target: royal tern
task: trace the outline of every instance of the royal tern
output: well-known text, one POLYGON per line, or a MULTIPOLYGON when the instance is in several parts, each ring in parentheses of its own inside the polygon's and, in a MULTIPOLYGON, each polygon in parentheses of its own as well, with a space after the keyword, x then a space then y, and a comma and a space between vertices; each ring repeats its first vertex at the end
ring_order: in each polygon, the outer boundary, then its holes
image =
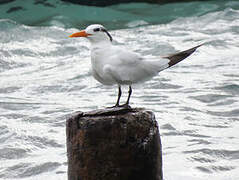
POLYGON ((181 52, 166 56, 158 57, 153 58, 143 57, 137 53, 119 47, 112 44, 113 39, 109 32, 107 31, 105 27, 99 24, 94 24, 87 27, 86 29, 68 36, 71 37, 85 37, 90 41, 91 45, 91 61, 92 71, 94 78, 104 85, 111 85, 118 84, 118 96, 117 101, 114 107, 121 107, 121 106, 130 107, 129 104, 130 98, 132 91, 131 85, 137 83, 145 81, 155 76, 161 71, 174 65, 186 58, 193 53, 196 49, 202 45, 202 44, 187 50, 181 52), (129 85, 128 97, 126 103, 122 105, 120 105, 121 89, 121 85, 129 85))

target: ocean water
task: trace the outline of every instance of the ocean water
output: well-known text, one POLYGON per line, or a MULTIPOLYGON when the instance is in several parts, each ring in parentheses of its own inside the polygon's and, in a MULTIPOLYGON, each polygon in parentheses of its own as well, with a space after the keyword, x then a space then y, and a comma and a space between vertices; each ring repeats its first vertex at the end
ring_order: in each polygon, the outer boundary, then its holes
MULTIPOLYGON (((67 180, 67 169, 65 121, 74 111, 86 111, 111 106, 116 102, 117 90, 116 86, 111 87, 103 86, 92 78, 90 70, 90 60, 89 43, 83 38, 74 39, 67 36, 92 23, 101 23, 108 28, 114 39, 114 43, 145 55, 160 56, 186 49, 205 42, 207 43, 198 49, 195 53, 184 61, 173 67, 162 72, 150 81, 134 86, 131 101, 132 107, 144 107, 155 112, 156 117, 159 124, 163 148, 163 168, 165 180, 239 180, 239 7, 239 1, 207 1, 158 5, 139 3, 116 5, 102 8, 73 5, 54 0, 50 1, 35 1, 25 0, 0 5, 0 179, 11 179, 38 180, 45 178, 49 180, 67 180)), ((128 89, 124 87, 124 93, 122 100, 126 99, 128 89)))

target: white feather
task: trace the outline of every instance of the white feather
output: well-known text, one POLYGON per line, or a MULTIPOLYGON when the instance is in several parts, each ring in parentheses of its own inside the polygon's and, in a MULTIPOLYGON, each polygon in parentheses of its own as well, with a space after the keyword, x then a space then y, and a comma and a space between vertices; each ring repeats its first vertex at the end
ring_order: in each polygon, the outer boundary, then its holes
POLYGON ((101 42, 103 43, 92 44, 91 53, 91 60, 93 76, 100 82, 103 84, 108 85, 118 84, 122 85, 126 84, 128 85, 148 80, 159 73, 159 72, 168 67, 169 60, 161 58, 156 59, 156 58, 147 59, 140 56, 139 54, 122 49, 122 47, 113 46, 110 42, 101 42))

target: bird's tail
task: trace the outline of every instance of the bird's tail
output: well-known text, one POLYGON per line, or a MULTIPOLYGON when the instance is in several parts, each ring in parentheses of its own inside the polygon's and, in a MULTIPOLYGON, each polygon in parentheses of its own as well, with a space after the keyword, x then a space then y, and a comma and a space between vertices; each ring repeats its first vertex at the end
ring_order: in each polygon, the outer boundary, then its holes
POLYGON ((204 43, 199 45, 184 51, 177 53, 166 56, 163 56, 163 58, 166 58, 170 60, 168 64, 169 65, 168 68, 178 63, 183 60, 189 56, 194 52, 195 52, 196 49, 203 45, 204 45, 204 43))

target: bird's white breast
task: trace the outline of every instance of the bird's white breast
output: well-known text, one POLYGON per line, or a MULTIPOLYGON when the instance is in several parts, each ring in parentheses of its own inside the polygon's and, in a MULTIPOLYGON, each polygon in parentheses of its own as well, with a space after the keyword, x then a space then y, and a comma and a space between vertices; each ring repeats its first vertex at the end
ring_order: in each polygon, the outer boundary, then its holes
POLYGON ((97 47, 91 49, 91 61, 92 71, 94 78, 103 84, 107 85, 111 85, 116 84, 115 80, 108 74, 104 71, 104 68, 108 65, 112 63, 111 61, 112 53, 110 53, 109 48, 111 47, 97 47))

